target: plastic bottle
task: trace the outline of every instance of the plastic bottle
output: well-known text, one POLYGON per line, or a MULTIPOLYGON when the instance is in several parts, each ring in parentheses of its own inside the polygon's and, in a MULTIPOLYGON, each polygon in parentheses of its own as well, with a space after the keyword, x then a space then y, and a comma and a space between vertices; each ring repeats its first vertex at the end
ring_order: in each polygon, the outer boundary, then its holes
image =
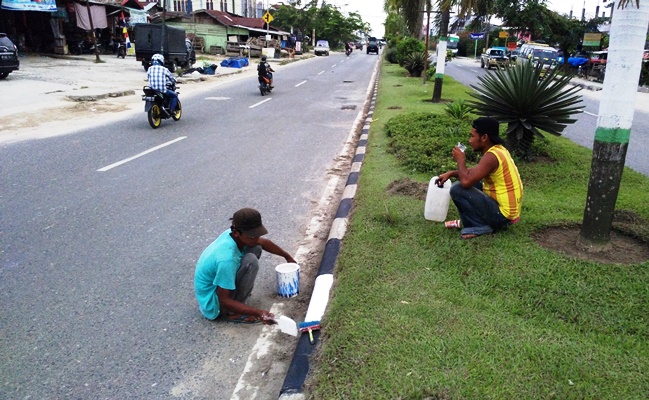
POLYGON ((429 183, 425 205, 424 215, 425 219, 434 221, 443 222, 446 218, 448 211, 450 199, 450 193, 451 183, 448 179, 441 188, 434 182, 438 179, 438 176, 434 176, 429 183))

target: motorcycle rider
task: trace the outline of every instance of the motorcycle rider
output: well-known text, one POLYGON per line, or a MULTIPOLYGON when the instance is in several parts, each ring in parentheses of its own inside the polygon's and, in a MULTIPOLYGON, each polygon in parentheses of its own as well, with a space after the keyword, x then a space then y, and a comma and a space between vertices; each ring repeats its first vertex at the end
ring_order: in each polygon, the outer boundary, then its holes
POLYGON ((345 51, 348 56, 352 51, 351 43, 347 42, 345 42, 345 51))
POLYGON ((270 89, 274 89, 273 83, 273 79, 272 72, 275 72, 270 66, 267 61, 267 56, 262 54, 261 60, 258 66, 258 78, 261 84, 262 78, 267 78, 269 81, 269 85, 270 89))
POLYGON ((147 73, 149 87, 164 94, 164 96, 170 99, 170 111, 175 112, 177 107, 178 99, 177 93, 173 90, 167 88, 176 84, 176 80, 172 74, 164 65, 164 56, 160 54, 154 54, 151 59, 151 66, 148 68, 147 73))

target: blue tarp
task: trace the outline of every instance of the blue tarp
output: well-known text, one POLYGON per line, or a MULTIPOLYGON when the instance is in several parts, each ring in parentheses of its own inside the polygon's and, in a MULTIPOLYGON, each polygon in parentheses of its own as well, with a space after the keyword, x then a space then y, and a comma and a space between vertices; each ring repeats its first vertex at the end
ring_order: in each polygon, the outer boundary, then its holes
POLYGON ((220 65, 223 67, 237 68, 241 68, 249 65, 249 61, 247 57, 234 57, 222 61, 220 65))

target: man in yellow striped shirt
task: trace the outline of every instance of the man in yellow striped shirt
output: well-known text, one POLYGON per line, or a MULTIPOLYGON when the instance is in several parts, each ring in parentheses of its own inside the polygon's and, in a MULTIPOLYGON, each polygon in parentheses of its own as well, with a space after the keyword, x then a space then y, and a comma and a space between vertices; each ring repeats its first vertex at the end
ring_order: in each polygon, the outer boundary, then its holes
POLYGON ((488 117, 480 117, 473 121, 469 143, 473 151, 481 153, 482 157, 477 165, 471 168, 466 167, 465 156, 463 150, 456 146, 452 151, 452 155, 458 166, 456 170, 447 171, 439 176, 437 182, 440 186, 451 177, 459 180, 452 185, 450 192, 451 198, 459 211, 462 229, 460 238, 469 239, 485 234, 491 233, 496 229, 504 228, 520 219, 523 194, 523 185, 517 168, 509 152, 504 146, 505 142, 499 135, 499 124, 496 119, 488 117))

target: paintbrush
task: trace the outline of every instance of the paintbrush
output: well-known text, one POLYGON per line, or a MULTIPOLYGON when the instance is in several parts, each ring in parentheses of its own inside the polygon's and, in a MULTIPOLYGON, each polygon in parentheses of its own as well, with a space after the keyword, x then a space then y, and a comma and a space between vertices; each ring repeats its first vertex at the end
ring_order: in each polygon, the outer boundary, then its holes
POLYGON ((310 321, 308 322, 302 322, 298 324, 298 328, 300 332, 308 332, 309 336, 310 344, 314 344, 314 340, 312 331, 315 330, 319 330, 320 328, 320 321, 310 321))

